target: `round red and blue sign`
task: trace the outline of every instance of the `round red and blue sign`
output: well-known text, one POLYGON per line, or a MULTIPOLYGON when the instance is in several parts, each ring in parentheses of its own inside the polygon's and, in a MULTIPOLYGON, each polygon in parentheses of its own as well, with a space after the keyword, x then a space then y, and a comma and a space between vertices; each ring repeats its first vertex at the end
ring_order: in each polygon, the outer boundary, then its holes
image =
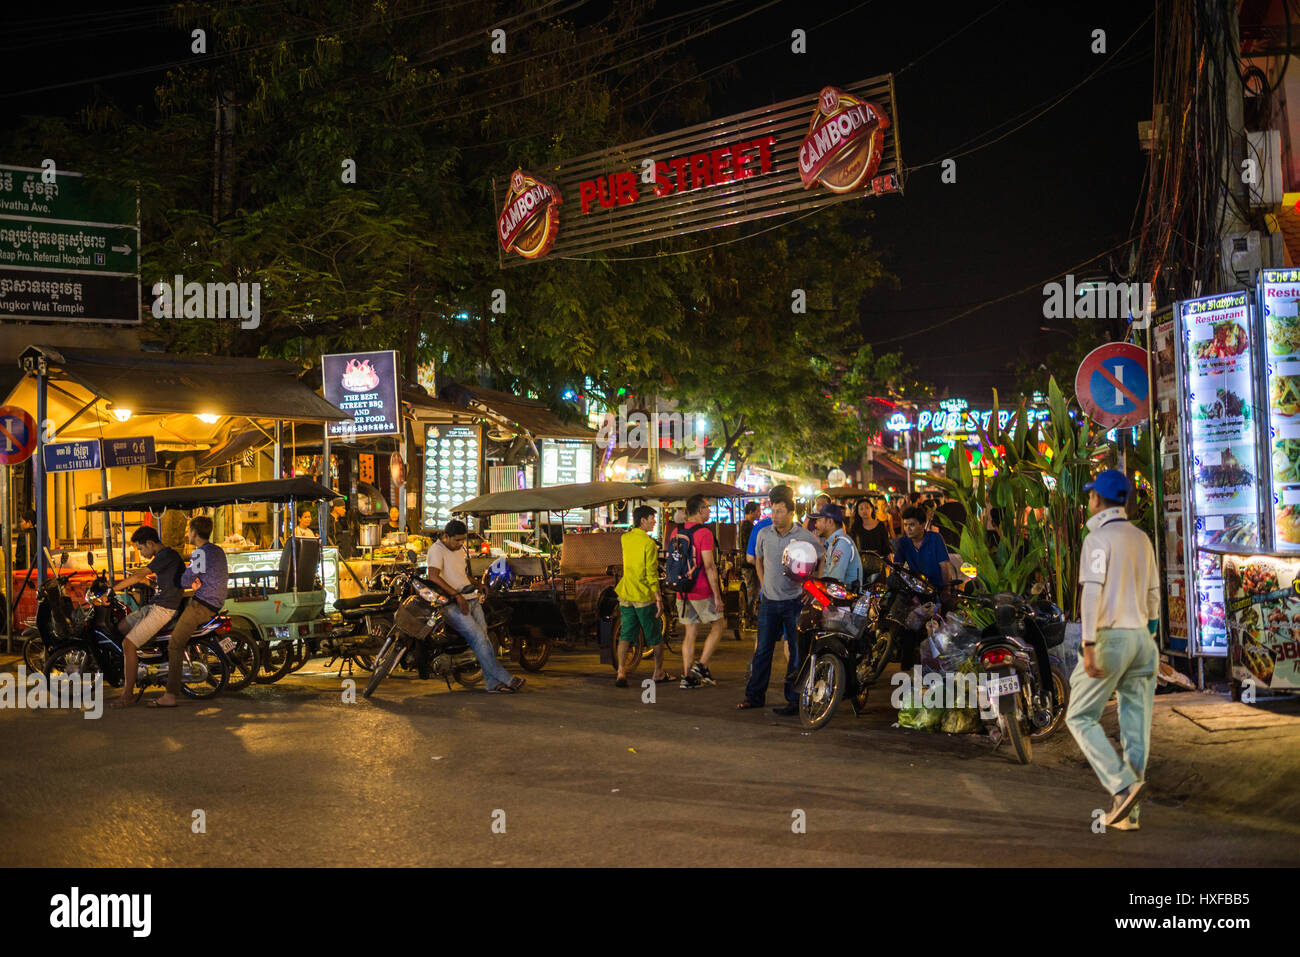
POLYGON ((23 409, 13 406, 0 406, 0 465, 14 465, 22 463, 32 455, 36 445, 38 435, 36 425, 32 417, 23 409))
POLYGON ((1146 351, 1133 344, 1118 342, 1100 346, 1085 357, 1076 375, 1075 390, 1080 407, 1095 422, 1106 429, 1135 427, 1149 417, 1149 382, 1146 351))

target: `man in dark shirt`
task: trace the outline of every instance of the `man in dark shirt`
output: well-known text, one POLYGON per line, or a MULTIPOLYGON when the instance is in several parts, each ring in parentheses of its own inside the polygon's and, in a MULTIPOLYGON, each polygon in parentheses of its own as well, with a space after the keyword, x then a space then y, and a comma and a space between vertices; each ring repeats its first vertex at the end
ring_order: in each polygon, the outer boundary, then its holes
POLYGON ((115 585, 115 590, 120 591, 135 584, 143 583, 152 574, 157 579, 153 601, 130 615, 118 626, 125 637, 122 644, 124 653, 124 684, 122 696, 112 707, 126 707, 134 704, 134 688, 138 664, 138 649, 150 643, 156 635, 171 619, 180 605, 183 594, 180 582, 183 566, 182 558, 173 548, 163 546, 156 530, 145 525, 133 533, 131 540, 148 564, 134 572, 115 585))
POLYGON ((966 509, 957 499, 946 496, 944 502, 936 507, 933 519, 933 527, 939 534, 950 551, 958 551, 960 544, 961 532, 967 517, 966 509), (955 530, 949 528, 939 516, 945 516, 955 526, 955 530))
POLYGON ((188 543, 195 547, 187 569, 181 575, 180 584, 183 589, 193 587, 195 591, 175 625, 169 643, 169 666, 166 692, 149 706, 155 708, 176 708, 182 689, 182 675, 184 650, 195 631, 209 622, 221 609, 226 599, 228 590, 228 573, 227 556, 223 549, 209 541, 214 523, 210 517, 199 515, 190 520, 187 536, 188 543))
POLYGON ((15 554, 14 569, 28 569, 31 565, 29 558, 31 551, 30 540, 34 538, 37 515, 34 509, 28 509, 23 512, 15 540, 15 554))
MULTIPOLYGON (((947 595, 949 584, 949 565, 947 549, 938 533, 925 530, 926 514, 921 508, 911 507, 903 511, 903 524, 904 534, 895 541, 893 562, 905 565, 912 571, 924 575, 943 597, 947 595)), ((899 636, 900 650, 900 665, 903 671, 909 671, 917 662, 917 651, 922 634, 918 632, 901 631, 899 636)))

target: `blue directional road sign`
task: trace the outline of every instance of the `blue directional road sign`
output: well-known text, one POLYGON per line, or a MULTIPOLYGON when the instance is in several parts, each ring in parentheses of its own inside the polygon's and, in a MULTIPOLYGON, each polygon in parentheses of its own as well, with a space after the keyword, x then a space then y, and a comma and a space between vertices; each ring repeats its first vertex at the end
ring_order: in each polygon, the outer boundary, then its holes
POLYGON ((154 440, 152 436, 123 438, 102 440, 103 450, 103 463, 105 468, 151 465, 157 462, 154 440))

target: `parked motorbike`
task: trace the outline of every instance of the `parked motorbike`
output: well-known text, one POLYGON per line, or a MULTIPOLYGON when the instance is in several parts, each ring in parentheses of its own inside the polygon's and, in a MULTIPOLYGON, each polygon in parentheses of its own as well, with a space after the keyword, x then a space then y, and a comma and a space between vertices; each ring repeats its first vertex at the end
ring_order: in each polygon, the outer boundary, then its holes
POLYGON ((374 668, 363 694, 368 699, 398 664, 416 670, 421 678, 442 677, 450 690, 452 680, 467 687, 476 686, 482 679, 482 671, 477 659, 464 638, 447 625, 443 610, 452 599, 439 595, 428 581, 417 576, 412 576, 409 595, 401 602, 394 616, 394 626, 376 657, 374 668))
POLYGON ((832 719, 842 699, 848 697, 856 714, 864 709, 868 689, 879 679, 893 654, 899 633, 915 605, 936 598, 936 592, 923 577, 884 559, 865 576, 862 590, 854 591, 833 578, 808 579, 802 584, 807 599, 800 623, 800 646, 804 662, 800 674, 799 708, 802 725, 812 731, 822 727, 832 719))
MULTIPOLYGON (((118 624, 127 614, 126 608, 117 598, 102 571, 85 592, 89 612, 68 640, 48 652, 44 672, 51 683, 60 677, 101 673, 108 684, 119 688, 124 682, 124 652, 118 624)), ((186 644, 183 663, 182 692, 198 700, 214 697, 227 688, 232 666, 228 654, 237 647, 230 637, 230 618, 221 614, 214 616, 194 633, 186 644)), ((176 618, 157 634, 154 641, 139 651, 134 695, 137 702, 148 687, 166 687, 169 669, 168 644, 176 618)), ((61 614, 55 607, 51 613, 57 622, 61 614)), ((62 627, 62 623, 55 625, 56 634, 62 627)))
POLYGON ((1064 723, 1069 703, 1069 680, 1063 664, 1049 652, 1064 641, 1065 617, 1062 611, 1049 601, 1030 601, 1017 595, 1004 593, 999 595, 966 598, 994 611, 995 622, 984 629, 974 652, 988 677, 988 694, 997 706, 996 728, 1009 741, 1018 762, 1025 765, 1032 759, 1032 742, 1045 740, 1057 732, 1064 723))
MULTIPOLYGON (((60 560, 54 575, 48 578, 37 592, 37 614, 35 626, 25 632, 24 661, 29 673, 43 673, 48 653, 71 640, 74 636, 76 611, 72 602, 66 593, 66 584, 61 573, 70 555, 66 551, 61 553, 60 560)), ((47 549, 46 555, 52 569, 55 562, 47 549)))

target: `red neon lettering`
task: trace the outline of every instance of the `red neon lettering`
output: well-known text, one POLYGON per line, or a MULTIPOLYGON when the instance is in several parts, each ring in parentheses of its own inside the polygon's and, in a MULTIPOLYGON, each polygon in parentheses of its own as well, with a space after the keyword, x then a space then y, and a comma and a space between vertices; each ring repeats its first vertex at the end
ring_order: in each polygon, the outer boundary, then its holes
POLYGON ((710 152, 710 161, 713 180, 715 184, 728 183, 733 181, 733 172, 731 168, 731 147, 723 147, 710 152))
POLYGON ((667 164, 662 162, 655 162, 656 176, 654 186, 654 191, 656 196, 670 195, 673 191, 673 186, 669 178, 669 169, 667 164))
POLYGON ((754 171, 747 168, 747 164, 754 158, 743 151, 753 146, 751 142, 746 141, 735 144, 732 148, 732 164, 735 170, 733 178, 737 180, 750 178, 755 175, 754 171))
POLYGON ((695 154, 689 157, 691 180, 691 189, 712 185, 711 174, 709 166, 709 154, 695 154))
POLYGON ((579 186, 581 211, 584 215, 589 212, 592 203, 597 197, 597 190, 594 181, 582 181, 579 186))
POLYGON ((640 198, 636 185, 636 176, 630 172, 621 172, 612 177, 613 183, 613 189, 616 195, 616 204, 621 205, 635 202, 640 198))
POLYGON ((760 161, 760 173, 766 174, 771 171, 772 167, 770 148, 775 145, 776 141, 775 137, 771 136, 766 136, 754 141, 754 145, 758 146, 760 161))
POLYGON ((690 157, 678 157, 670 161, 674 177, 675 189, 678 192, 686 191, 688 188, 685 178, 686 174, 686 169, 689 163, 690 157))

